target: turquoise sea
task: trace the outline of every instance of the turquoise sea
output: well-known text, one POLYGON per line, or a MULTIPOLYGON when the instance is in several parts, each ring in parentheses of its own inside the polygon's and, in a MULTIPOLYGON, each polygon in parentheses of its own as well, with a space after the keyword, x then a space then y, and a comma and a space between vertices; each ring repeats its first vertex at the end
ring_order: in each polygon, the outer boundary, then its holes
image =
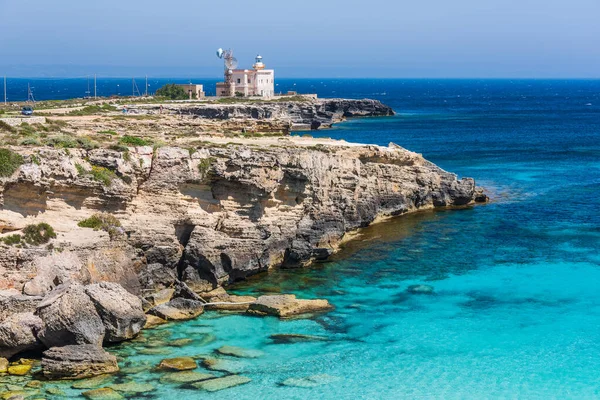
POLYGON ((312 134, 386 146, 391 141, 421 154, 448 171, 475 178, 491 197, 491 204, 464 209, 417 213, 371 227, 330 261, 303 270, 276 270, 237 285, 233 291, 242 294, 285 292, 308 298, 328 298, 336 307, 333 312, 308 319, 288 320, 208 313, 188 323, 172 324, 145 333, 146 343, 130 343, 111 349, 122 356, 121 367, 155 366, 163 357, 181 355, 210 355, 219 346, 230 345, 259 350, 265 355, 251 359, 221 358, 253 381, 245 385, 210 394, 180 386, 159 383, 160 374, 147 371, 115 378, 119 380, 149 381, 159 388, 147 398, 214 399, 515 399, 600 399, 600 81, 416 80, 291 80, 281 83, 305 92, 315 91, 324 97, 380 98, 399 112, 395 117, 358 119, 312 134), (321 336, 319 342, 277 343, 269 337, 280 332, 321 336), (410 294, 405 289, 412 284, 432 285, 434 294, 410 294), (192 338, 193 342, 181 347, 168 345, 178 338, 192 338), (148 348, 165 354, 148 355, 148 348))

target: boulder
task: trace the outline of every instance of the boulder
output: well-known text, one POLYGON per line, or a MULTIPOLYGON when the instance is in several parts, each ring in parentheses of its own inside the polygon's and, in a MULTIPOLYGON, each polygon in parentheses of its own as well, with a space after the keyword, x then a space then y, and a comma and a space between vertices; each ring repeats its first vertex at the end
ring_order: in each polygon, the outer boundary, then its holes
POLYGON ((180 357, 167 359, 162 360, 158 366, 158 369, 179 371, 192 370, 197 368, 196 362, 193 358, 189 357, 180 357))
POLYGON ((212 392, 213 392, 245 384, 251 381, 251 379, 244 376, 236 375, 230 375, 224 377, 207 380, 191 384, 196 388, 212 392))
POLYGON ((43 324, 42 320, 31 312, 25 312, 11 315, 0 322, 0 357, 10 358, 15 355, 23 351, 40 349, 43 345, 37 338, 37 332, 41 330, 43 324))
POLYGON ((243 312, 248 310, 250 303, 256 301, 256 298, 251 296, 246 296, 230 295, 222 288, 218 288, 205 294, 209 300, 209 303, 218 303, 216 304, 210 304, 206 305, 206 309, 210 310, 231 311, 238 311, 243 312), (222 303, 224 304, 217 304, 222 303))
POLYGON ((151 329, 163 324, 167 323, 167 321, 159 317, 152 315, 147 315, 146 318, 146 322, 144 326, 144 329, 151 329))
POLYGON ((11 375, 22 376, 27 375, 31 370, 33 366, 30 364, 18 364, 16 365, 10 365, 7 372, 11 375))
POLYGON ((165 320, 187 320, 192 319, 202 314, 204 310, 204 303, 197 301, 179 298, 176 298, 167 303, 159 305, 149 310, 148 314, 156 316, 165 320))
POLYGON ((195 293, 187 284, 183 282, 178 280, 173 287, 174 291, 173 298, 182 298, 202 302, 204 303, 206 301, 202 297, 195 293))
POLYGON ((137 275, 143 288, 158 291, 167 288, 171 288, 177 280, 176 272, 174 269, 159 263, 146 265, 142 271, 137 275))
POLYGON ((44 298, 38 306, 36 313, 41 319, 44 325, 38 334, 38 338, 49 348, 70 345, 92 344, 100 347, 103 342, 105 334, 105 328, 93 302, 86 293, 84 286, 73 283, 59 286, 44 298))
POLYGON ((147 308, 151 308, 155 306, 169 302, 173 297, 175 289, 171 288, 166 288, 146 296, 145 295, 144 300, 148 303, 149 307, 147 308))
POLYGON ((23 295, 19 293, 8 295, 8 291, 2 291, 5 293, 0 293, 0 322, 12 314, 19 313, 34 312, 36 309, 38 304, 42 301, 43 297, 23 295))
POLYGON ((137 296, 133 295, 127 291, 120 285, 116 283, 106 282, 86 286, 85 291, 94 305, 105 327, 105 342, 118 342, 130 339, 136 336, 144 326, 146 322, 146 317, 142 308, 142 302, 137 296))
POLYGON ((7 373, 9 364, 9 361, 5 358, 0 358, 0 374, 2 374, 7 373))
POLYGON ((316 299, 314 300, 307 300, 297 299, 295 295, 268 295, 261 296, 253 303, 249 305, 248 313, 256 315, 272 315, 284 318, 300 314, 329 311, 332 307, 327 300, 316 299))
POLYGON ((54 347, 44 352, 42 360, 42 371, 44 376, 49 379, 81 379, 99 375, 113 373, 119 370, 116 357, 107 352, 97 345, 89 344, 83 344, 81 345, 69 345, 61 347, 54 347))

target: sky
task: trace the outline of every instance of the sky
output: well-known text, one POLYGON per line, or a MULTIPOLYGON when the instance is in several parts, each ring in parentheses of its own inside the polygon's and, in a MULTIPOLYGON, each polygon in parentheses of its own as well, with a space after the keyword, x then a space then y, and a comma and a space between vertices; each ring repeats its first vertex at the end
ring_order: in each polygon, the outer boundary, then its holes
POLYGON ((600 78, 600 0, 300 0, 226 0, 113 0, 91 1, 56 0, 0 0, 0 75, 19 76, 79 76, 96 73, 103 76, 214 77, 222 76, 222 61, 214 55, 217 48, 232 48, 242 68, 250 68, 257 53, 262 55, 267 68, 275 68, 276 77, 303 78, 382 77, 399 78, 600 78))

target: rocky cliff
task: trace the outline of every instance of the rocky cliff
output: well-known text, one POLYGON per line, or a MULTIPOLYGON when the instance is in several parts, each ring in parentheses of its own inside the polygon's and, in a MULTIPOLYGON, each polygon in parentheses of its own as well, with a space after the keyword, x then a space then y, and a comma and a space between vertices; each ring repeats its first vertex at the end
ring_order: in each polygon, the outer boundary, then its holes
POLYGON ((321 143, 300 139, 283 138, 266 144, 210 144, 190 149, 171 147, 135 147, 127 151, 37 148, 31 149, 11 148, 23 156, 23 163, 10 177, 0 178, 0 239, 22 231, 25 226, 41 222, 49 223, 58 235, 46 245, 0 244, 0 289, 15 288, 29 295, 43 296, 60 284, 71 281, 87 284, 103 281, 118 282, 135 294, 151 288, 158 275, 172 273, 197 290, 207 290, 277 266, 298 267, 328 256, 335 251, 346 233, 374 222, 380 217, 395 215, 436 207, 467 205, 485 198, 472 179, 460 179, 427 161, 420 155, 394 145, 387 147, 356 145, 332 141, 321 143), (78 226, 78 222, 102 212, 114 218, 113 226, 94 229, 78 226))
MULTIPOLYGON (((200 103, 184 104, 170 104, 163 107, 163 112, 201 119, 224 121, 229 120, 243 120, 247 122, 258 121, 267 122, 281 130, 302 129, 318 129, 322 127, 331 127, 332 124, 343 121, 347 118, 374 116, 394 116, 394 111, 389 107, 376 100, 366 99, 357 100, 349 99, 306 99, 302 101, 242 102, 231 104, 204 104, 200 103)), ((155 114, 160 112, 160 105, 149 105, 141 106, 133 105, 129 111, 133 113, 144 114, 155 114)))

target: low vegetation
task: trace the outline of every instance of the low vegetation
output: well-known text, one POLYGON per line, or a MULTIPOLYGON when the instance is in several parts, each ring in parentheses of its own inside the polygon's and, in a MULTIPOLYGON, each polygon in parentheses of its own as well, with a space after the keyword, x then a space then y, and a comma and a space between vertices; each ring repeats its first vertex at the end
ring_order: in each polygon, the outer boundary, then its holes
POLYGON ((2 238, 0 238, 0 242, 10 246, 14 245, 18 245, 21 244, 21 235, 15 234, 13 234, 2 238))
POLYGON ((0 148, 0 177, 9 177, 22 165, 24 161, 22 156, 8 149, 0 148))
POLYGON ((39 223, 26 226, 23 230, 23 241, 31 245, 39 245, 48 243, 49 241, 57 236, 53 228, 49 224, 45 223, 39 223))
POLYGON ((123 145, 136 146, 148 146, 152 145, 152 141, 148 140, 138 137, 127 135, 125 135, 119 139, 119 144, 123 145))
POLYGON ((0 121, 0 132, 3 132, 12 133, 16 132, 16 129, 12 126, 3 121, 0 121))
POLYGON ((99 147, 98 143, 85 136, 77 136, 62 135, 58 136, 54 136, 46 138, 43 142, 46 145, 51 146, 57 148, 82 148, 87 150, 91 150, 99 147))
POLYGON ((198 169, 201 174, 205 175, 210 169, 214 160, 214 158, 210 157, 208 158, 201 159, 198 165, 198 169))
POLYGON ((90 174, 94 180, 100 182, 105 186, 110 186, 113 180, 116 176, 114 172, 104 167, 98 166, 92 166, 92 171, 91 169, 90 174))
POLYGON ((108 233, 111 239, 115 238, 119 235, 123 233, 121 226, 121 222, 117 218, 112 215, 108 213, 96 213, 88 218, 81 221, 78 223, 78 227, 89 228, 96 230, 100 230, 104 231, 108 233))
POLYGON ((81 109, 72 111, 67 115, 76 116, 84 116, 110 112, 117 111, 117 108, 112 105, 108 104, 104 104, 102 105, 90 105, 86 106, 81 109))

